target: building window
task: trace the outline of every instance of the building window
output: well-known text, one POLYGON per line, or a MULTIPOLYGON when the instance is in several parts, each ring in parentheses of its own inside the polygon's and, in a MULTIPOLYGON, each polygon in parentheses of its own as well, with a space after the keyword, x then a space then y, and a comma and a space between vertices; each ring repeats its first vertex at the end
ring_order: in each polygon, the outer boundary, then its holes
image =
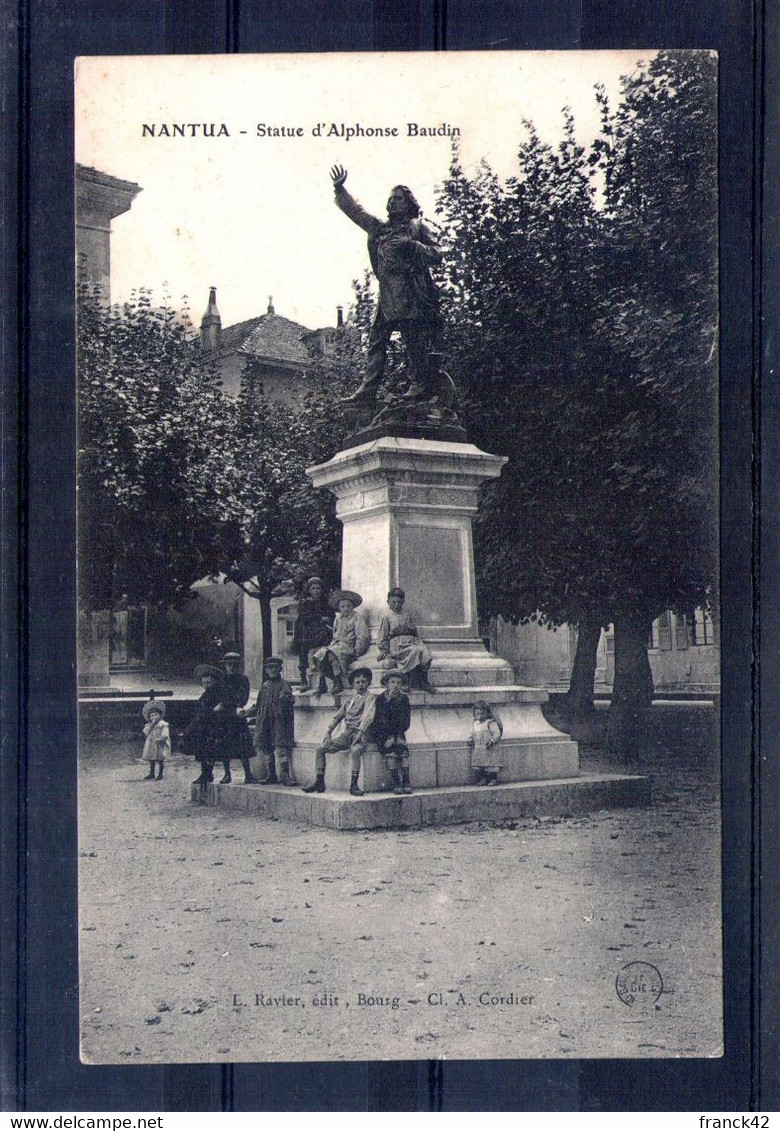
POLYGON ((692 646, 698 646, 711 645, 715 643, 715 628, 711 615, 701 608, 697 608, 689 620, 689 638, 692 646))
POLYGON ((661 651, 671 650, 672 646, 670 615, 668 609, 660 617, 653 621, 651 628, 650 637, 648 644, 649 648, 661 651))
POLYGON ((614 627, 611 623, 603 632, 605 647, 605 652, 608 657, 614 655, 615 649, 615 644, 614 627))

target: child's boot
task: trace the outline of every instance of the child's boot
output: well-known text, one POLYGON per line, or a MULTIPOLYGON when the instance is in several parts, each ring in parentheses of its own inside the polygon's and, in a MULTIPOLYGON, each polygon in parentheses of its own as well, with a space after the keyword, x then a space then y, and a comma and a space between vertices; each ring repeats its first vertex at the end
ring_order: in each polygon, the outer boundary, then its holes
POLYGON ((326 788, 325 786, 324 773, 317 773, 315 782, 306 787, 302 787, 302 791, 307 794, 316 793, 324 793, 326 788))
POLYGON ((320 698, 319 697, 327 692, 327 682, 325 676, 321 673, 320 672, 317 689, 314 697, 320 698))
POLYGON ((351 776, 351 781, 349 793, 353 796, 364 796, 364 791, 359 788, 358 784, 359 772, 353 772, 351 776))
POLYGON ((158 768, 157 779, 160 780, 163 778, 164 762, 163 760, 158 760, 158 768))
POLYGON ((288 758, 280 759, 279 783, 283 786, 293 787, 299 784, 295 778, 290 765, 288 758))
POLYGON ((408 767, 403 766, 400 771, 401 777, 401 792, 405 795, 409 795, 413 792, 411 787, 408 767))
POLYGON ((154 780, 155 776, 155 771, 156 761, 150 761, 149 772, 146 776, 144 780, 154 780))
POLYGON ((248 784, 257 783, 258 780, 252 772, 249 758, 242 758, 241 761, 244 774, 244 784, 248 784))
POLYGON ((397 768, 393 766, 389 767, 390 783, 390 788, 394 794, 400 795, 402 793, 400 777, 397 768))
POLYGON ((416 677, 416 684, 419 689, 428 693, 436 693, 436 687, 431 684, 429 680, 429 673, 432 661, 426 665, 418 667, 415 671, 416 677))
POLYGON ((485 780, 484 784, 488 786, 496 786, 498 783, 498 776, 497 772, 487 772, 485 775, 485 780))
POLYGON ((272 753, 268 755, 266 767, 264 774, 259 780, 259 784, 278 784, 274 754, 272 753))

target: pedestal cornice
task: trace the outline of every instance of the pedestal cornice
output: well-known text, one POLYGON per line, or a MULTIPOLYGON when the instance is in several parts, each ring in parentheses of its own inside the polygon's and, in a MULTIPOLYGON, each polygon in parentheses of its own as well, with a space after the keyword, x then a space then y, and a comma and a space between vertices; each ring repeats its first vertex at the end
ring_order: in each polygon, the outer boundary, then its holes
POLYGON ((330 489, 337 497, 337 515, 344 522, 381 511, 401 509, 406 513, 413 512, 472 515, 477 511, 479 486, 486 481, 499 476, 507 458, 485 453, 472 444, 402 438, 385 437, 339 453, 326 463, 307 470, 315 487, 330 489))
POLYGON ((484 452, 472 444, 394 437, 385 437, 341 452, 325 463, 306 469, 315 487, 326 487, 335 491, 342 484, 368 476, 372 479, 376 475, 407 472, 412 477, 424 476, 427 483, 461 483, 476 487, 484 480, 498 477, 508 458, 484 452))

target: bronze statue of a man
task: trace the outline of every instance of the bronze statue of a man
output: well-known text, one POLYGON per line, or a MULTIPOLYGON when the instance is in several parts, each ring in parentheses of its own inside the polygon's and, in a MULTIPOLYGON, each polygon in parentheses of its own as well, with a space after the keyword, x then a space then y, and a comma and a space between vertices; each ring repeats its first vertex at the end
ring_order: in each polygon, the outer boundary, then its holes
POLYGON ((402 185, 393 188, 387 202, 388 219, 383 221, 366 212, 344 187, 348 172, 342 166, 334 166, 331 171, 336 203, 342 212, 368 234, 368 249, 371 265, 379 283, 379 298, 369 337, 365 377, 359 388, 342 403, 372 408, 384 374, 387 349, 394 329, 400 332, 407 350, 410 373, 410 385, 405 395, 410 402, 425 402, 431 395, 431 354, 435 351, 438 325, 438 293, 429 268, 441 261, 441 252, 431 232, 423 222, 419 205, 410 189, 402 185))

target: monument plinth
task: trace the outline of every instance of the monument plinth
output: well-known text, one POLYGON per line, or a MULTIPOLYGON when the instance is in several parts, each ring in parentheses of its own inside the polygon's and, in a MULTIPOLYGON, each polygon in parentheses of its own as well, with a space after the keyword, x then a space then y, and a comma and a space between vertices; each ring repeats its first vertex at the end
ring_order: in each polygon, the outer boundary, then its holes
MULTIPOLYGON (((315 487, 327 487, 337 496, 336 514, 343 524, 342 587, 360 592, 364 602, 361 610, 368 620, 373 639, 387 605, 387 590, 398 585, 406 591, 408 608, 434 657, 429 679, 435 686, 476 686, 514 683, 512 666, 488 652, 479 636, 472 541, 472 521, 477 512, 479 486, 499 476, 507 458, 484 453, 473 444, 414 438, 386 436, 338 453, 331 460, 308 470, 315 487)), ((374 645, 361 661, 380 672, 374 645)))

